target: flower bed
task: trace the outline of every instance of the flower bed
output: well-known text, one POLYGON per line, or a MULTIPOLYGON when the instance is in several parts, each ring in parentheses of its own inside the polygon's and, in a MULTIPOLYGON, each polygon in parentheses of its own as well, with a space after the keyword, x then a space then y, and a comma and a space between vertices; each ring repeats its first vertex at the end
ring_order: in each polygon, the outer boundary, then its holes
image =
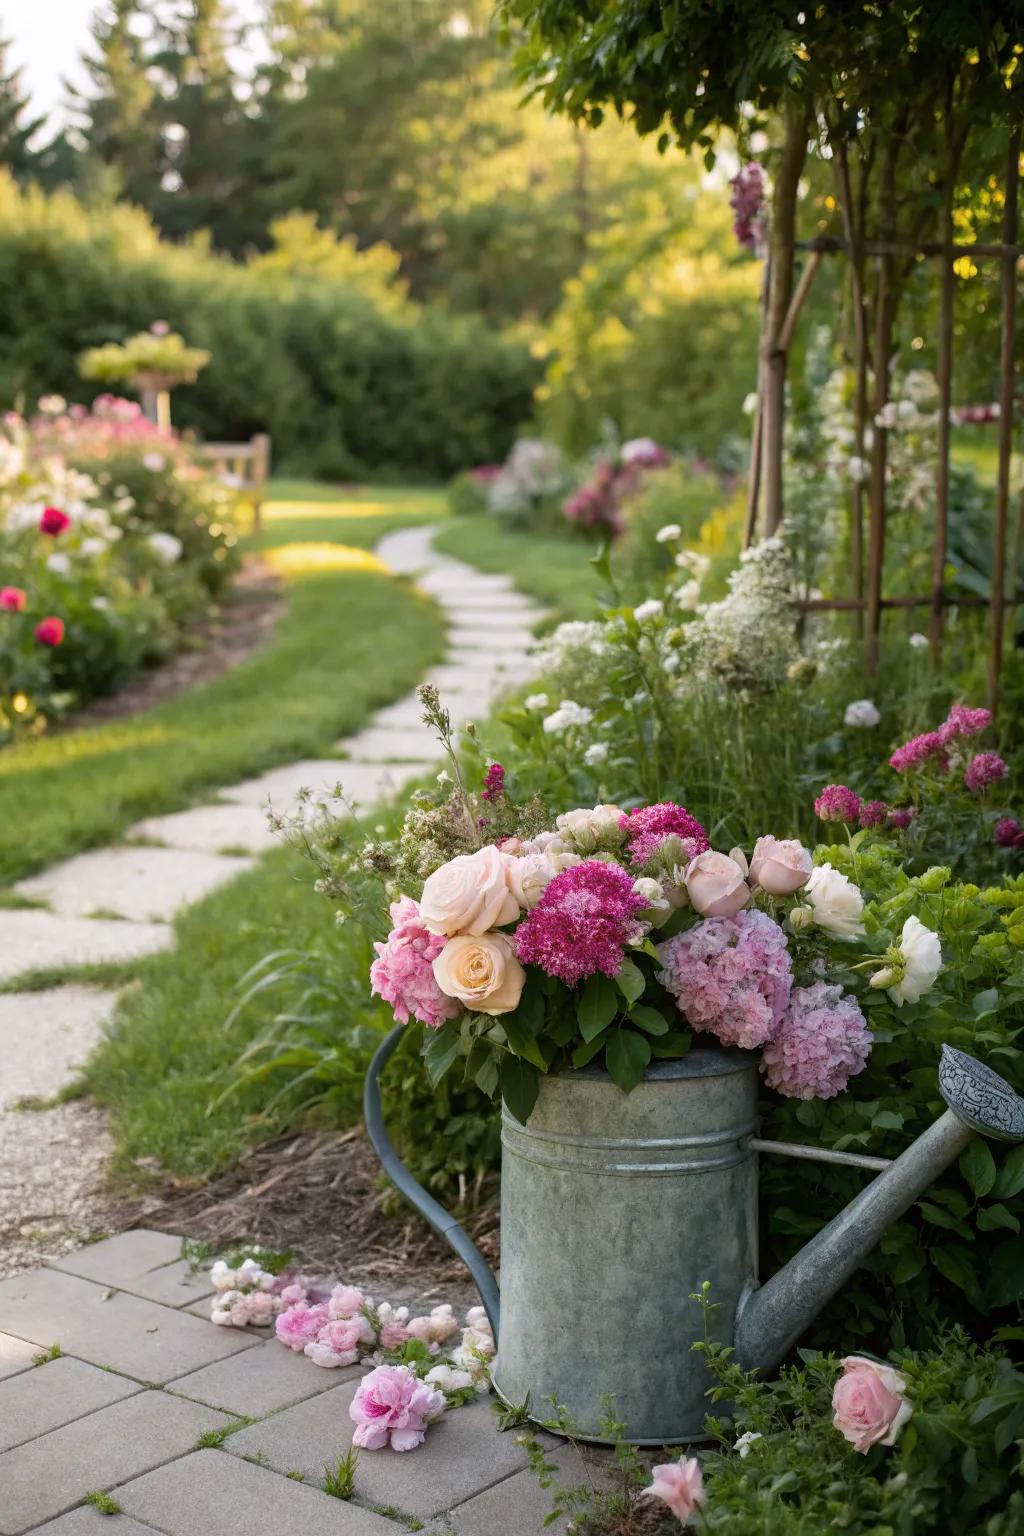
POLYGON ((71 707, 113 690, 131 673, 166 656, 179 642, 189 622, 208 608, 238 564, 230 494, 200 470, 181 439, 152 425, 133 402, 101 395, 89 411, 50 397, 31 421, 8 412, 0 434, 0 741, 42 727, 71 707))

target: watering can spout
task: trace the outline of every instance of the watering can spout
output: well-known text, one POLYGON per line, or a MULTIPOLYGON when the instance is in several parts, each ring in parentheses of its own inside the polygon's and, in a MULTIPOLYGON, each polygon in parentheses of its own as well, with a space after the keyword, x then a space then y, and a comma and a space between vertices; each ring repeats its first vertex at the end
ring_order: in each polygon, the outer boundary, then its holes
POLYGON ((938 1085, 948 1108, 944 1114, 880 1174, 838 1215, 764 1285, 749 1292, 737 1315, 735 1335, 736 1359, 744 1369, 766 1371, 780 1362, 821 1308, 841 1287, 891 1224, 905 1212, 946 1167, 958 1157, 976 1132, 1003 1141, 1024 1141, 1024 1102, 1002 1078, 972 1057, 949 1046, 943 1046, 938 1085))

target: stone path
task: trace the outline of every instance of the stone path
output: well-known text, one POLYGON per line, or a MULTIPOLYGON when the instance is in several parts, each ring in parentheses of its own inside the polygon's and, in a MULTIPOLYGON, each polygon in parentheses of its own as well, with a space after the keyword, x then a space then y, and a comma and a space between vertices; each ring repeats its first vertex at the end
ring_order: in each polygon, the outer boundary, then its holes
MULTIPOLYGON (((357 1461, 352 1501, 340 1501, 323 1491, 325 1466, 348 1452, 353 1427, 347 1412, 361 1369, 324 1370, 272 1340, 266 1331, 223 1328, 210 1324, 205 1276, 191 1274, 180 1258, 180 1238, 138 1229, 82 1249, 40 1271, 0 1280, 0 1536, 37 1532, 55 1536, 390 1536, 418 1529, 439 1536, 540 1536, 552 1501, 527 1468, 527 1453, 514 1431, 502 1434, 487 1400, 447 1413, 414 1453, 362 1452, 357 1461), (85 1499, 105 1493, 120 1512, 109 1520, 85 1499)), ((577 1452, 541 1435, 561 1479, 571 1487, 588 1479, 577 1452)))
MULTIPOLYGON (((300 787, 324 792, 340 781, 353 804, 368 806, 396 793, 435 761, 435 745, 422 725, 420 704, 413 694, 377 712, 361 733, 336 743, 337 757, 292 763, 222 790, 213 802, 174 814, 147 818, 131 829, 124 844, 76 856, 17 884, 16 894, 40 906, 0 910, 0 982, 40 969, 60 969, 100 961, 133 962, 172 946, 174 914, 254 866, 257 856, 277 843, 265 824, 267 803, 289 811, 300 787)), ((11 1274, 80 1242, 103 1225, 102 1170, 107 1150, 101 1117, 85 1105, 70 1103, 32 1114, 14 1107, 20 1100, 49 1098, 64 1085, 93 1045, 116 1000, 111 991, 65 984, 45 991, 0 995, 0 1274, 11 1274)), ((433 551, 431 527, 399 531, 383 540, 376 553, 397 574, 414 575, 443 608, 449 628, 449 660, 428 673, 457 722, 485 715, 500 692, 529 676, 528 648, 533 624, 542 614, 502 576, 484 574, 433 551)))

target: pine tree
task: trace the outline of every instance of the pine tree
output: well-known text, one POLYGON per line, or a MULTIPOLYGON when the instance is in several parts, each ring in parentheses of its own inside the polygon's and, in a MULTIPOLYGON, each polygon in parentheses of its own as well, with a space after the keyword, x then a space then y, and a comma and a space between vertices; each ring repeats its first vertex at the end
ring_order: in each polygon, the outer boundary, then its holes
POLYGON ((30 142, 46 121, 43 117, 33 118, 28 116, 29 100, 22 90, 20 71, 9 63, 9 40, 0 37, 0 163, 20 181, 29 178, 33 172, 35 155, 30 142))
POLYGON ((116 170, 124 197, 150 209, 159 187, 161 138, 155 115, 156 89, 150 77, 152 21, 146 0, 107 0, 106 9, 96 14, 91 28, 92 50, 82 59, 91 84, 82 90, 68 88, 71 105, 80 120, 80 135, 85 152, 116 170))

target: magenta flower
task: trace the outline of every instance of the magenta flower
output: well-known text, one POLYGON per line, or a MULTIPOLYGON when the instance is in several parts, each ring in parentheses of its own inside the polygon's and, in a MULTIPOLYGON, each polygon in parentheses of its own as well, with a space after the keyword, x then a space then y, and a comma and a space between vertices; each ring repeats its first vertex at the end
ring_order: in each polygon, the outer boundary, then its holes
POLYGON ((501 763, 494 762, 488 767, 485 777, 484 786, 480 797, 486 801, 497 801, 503 798, 505 791, 504 781, 505 771, 501 763))
POLYGON ((330 1320, 327 1305, 311 1305, 305 1302, 298 1302, 278 1314, 275 1324, 275 1332, 278 1340, 297 1352, 303 1351, 308 1343, 315 1341, 320 1331, 330 1320))
POLYGON ((785 1096, 803 1099, 832 1098, 845 1089, 849 1078, 863 1070, 871 1048, 872 1038, 859 1005, 838 986, 817 982, 807 988, 794 988, 789 1006, 773 1039, 766 1045, 762 1055, 761 1069, 767 1084, 785 1096))
POLYGON ((948 765, 945 750, 945 742, 939 731, 932 731, 920 735, 912 739, 894 751, 889 760, 891 767, 898 772, 914 771, 920 768, 933 757, 938 758, 938 766, 944 770, 948 765))
POLYGON ((446 1020, 457 1016, 462 1011, 459 1002, 442 992, 435 979, 431 963, 445 947, 448 938, 427 929, 420 920, 418 904, 410 898, 404 896, 390 908, 393 927, 386 941, 373 944, 377 957, 370 969, 371 991, 392 1005, 396 1021, 407 1024, 411 1016, 431 1028, 440 1028, 446 1020))
POLYGON ((879 826, 886 822, 889 812, 885 802, 879 800, 863 801, 859 814, 859 823, 862 828, 871 828, 879 826))
POLYGON ((994 832, 994 839, 998 846, 1006 848, 1024 846, 1024 828, 1015 818, 1001 818, 996 824, 994 832))
POLYGON ((730 183, 731 189, 730 205, 734 214, 734 234, 739 243, 751 250, 756 250, 764 243, 765 229, 763 209, 765 193, 765 179, 763 170, 757 162, 750 162, 741 167, 730 183))
POLYGON ((859 797, 845 785, 837 784, 830 784, 823 789, 815 801, 815 813, 821 821, 832 822, 856 823, 859 819, 862 803, 859 797))
POLYGON ((625 831, 630 860, 634 866, 641 867, 657 854, 668 836, 678 836, 683 842, 687 862, 710 848, 705 830, 701 823, 684 808, 671 802, 663 802, 650 806, 636 808, 621 818, 620 824, 625 831))
POLYGON ((964 777, 965 786, 972 792, 982 792, 991 784, 1004 778, 1007 773, 1007 764, 996 752, 984 752, 974 756, 965 770, 964 777))
POLYGON ((534 964, 571 987, 598 971, 612 978, 621 969, 626 945, 642 936, 644 929, 638 915, 645 909, 645 898, 634 890, 633 878, 621 866, 589 859, 556 875, 548 884, 540 900, 515 932, 515 946, 519 959, 526 964, 534 964))
POLYGON ((958 703, 952 707, 946 720, 939 728, 938 734, 944 745, 958 738, 970 737, 987 729, 992 719, 991 712, 985 708, 972 708, 958 703))
POLYGON ((442 1414, 446 1406, 444 1394, 418 1379, 408 1367, 383 1365, 369 1372, 362 1380, 350 1405, 349 1413, 356 1426, 352 1442, 362 1449, 379 1450, 390 1444, 392 1449, 399 1452, 413 1449, 424 1441, 427 1425, 442 1414))
POLYGON ((772 919, 758 910, 747 910, 730 917, 708 918, 664 943, 658 951, 663 968, 656 977, 673 994, 679 1008, 694 1028, 714 1033, 723 1044, 752 1049, 762 1045, 774 1035, 788 1003, 792 985, 791 962, 784 930, 772 919))
POLYGON ((894 807, 888 811, 888 824, 899 830, 906 830, 913 820, 915 812, 913 807, 894 807))

